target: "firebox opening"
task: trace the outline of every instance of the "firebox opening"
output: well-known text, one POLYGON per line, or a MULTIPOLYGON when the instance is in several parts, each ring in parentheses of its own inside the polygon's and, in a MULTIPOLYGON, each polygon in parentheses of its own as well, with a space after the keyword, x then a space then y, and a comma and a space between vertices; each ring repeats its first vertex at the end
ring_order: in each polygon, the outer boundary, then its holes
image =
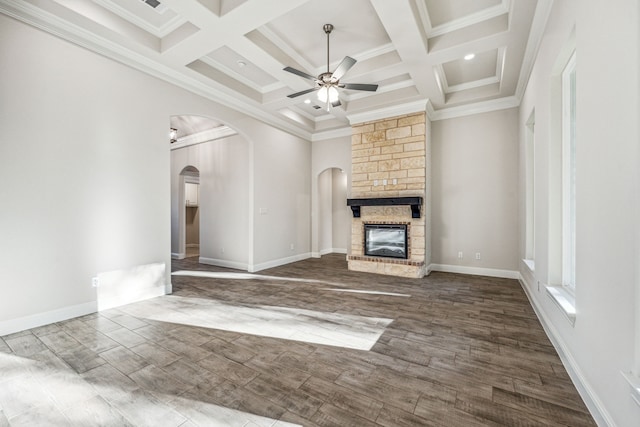
POLYGON ((364 251, 366 256, 386 257, 393 258, 408 259, 407 224, 364 224, 364 231, 365 240, 364 251))

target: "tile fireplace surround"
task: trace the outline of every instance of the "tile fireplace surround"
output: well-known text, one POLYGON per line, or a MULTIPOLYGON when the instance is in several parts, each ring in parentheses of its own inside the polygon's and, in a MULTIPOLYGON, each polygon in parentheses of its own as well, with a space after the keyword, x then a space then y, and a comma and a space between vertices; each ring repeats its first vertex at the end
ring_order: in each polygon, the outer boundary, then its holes
MULTIPOLYGON (((426 192, 426 114, 422 112, 354 125, 352 129, 352 176, 351 199, 378 199, 410 197, 421 197, 422 204, 420 211, 425 212, 424 203, 426 192)), ((360 217, 352 218, 351 245, 350 252, 347 258, 350 270, 413 278, 422 278, 425 274, 426 223, 424 212, 418 218, 412 218, 412 206, 408 205, 363 205, 360 209, 360 217), (408 224, 408 259, 402 259, 364 256, 364 224, 408 224)))

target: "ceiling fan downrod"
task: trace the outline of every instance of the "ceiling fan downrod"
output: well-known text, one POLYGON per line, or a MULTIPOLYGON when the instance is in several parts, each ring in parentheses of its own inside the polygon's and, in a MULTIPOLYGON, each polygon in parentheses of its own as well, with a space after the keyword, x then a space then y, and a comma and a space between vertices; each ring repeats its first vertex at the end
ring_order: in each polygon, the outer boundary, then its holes
POLYGON ((327 73, 330 73, 329 66, 329 62, 330 58, 329 55, 329 51, 330 35, 334 27, 332 24, 326 24, 322 27, 327 36, 327 73))

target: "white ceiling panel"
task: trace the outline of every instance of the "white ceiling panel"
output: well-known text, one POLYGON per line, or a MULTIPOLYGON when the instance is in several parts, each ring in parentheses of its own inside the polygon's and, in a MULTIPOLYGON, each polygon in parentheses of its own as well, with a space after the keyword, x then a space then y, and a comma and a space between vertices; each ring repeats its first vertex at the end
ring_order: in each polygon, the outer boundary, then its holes
POLYGON ((449 110, 460 114, 512 103, 520 98, 553 0, 168 0, 160 0, 160 7, 155 9, 140 0, 0 0, 0 13, 4 13, 151 74, 262 120, 272 119, 273 126, 306 138, 316 138, 349 127, 351 119, 396 112, 423 104, 433 117, 445 116, 449 110), (378 84, 376 92, 339 89, 341 105, 328 110, 313 108, 319 103, 315 92, 294 98, 287 95, 313 88, 318 75, 327 70, 327 37, 323 30, 324 24, 331 24, 329 70, 333 71, 346 55, 358 61, 340 79, 340 83, 378 84), (288 66, 310 75, 310 79, 282 70, 288 66), (468 52, 477 54, 471 62, 462 59, 468 52))

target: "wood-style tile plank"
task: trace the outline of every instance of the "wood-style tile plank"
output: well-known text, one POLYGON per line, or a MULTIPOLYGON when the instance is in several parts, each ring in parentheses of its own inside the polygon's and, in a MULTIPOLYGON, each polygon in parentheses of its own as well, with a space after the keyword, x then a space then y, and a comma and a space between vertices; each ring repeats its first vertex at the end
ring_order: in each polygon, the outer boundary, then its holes
POLYGON ((237 271, 198 264, 196 258, 175 261, 172 269, 224 272, 224 277, 173 276, 173 294, 0 337, 0 426, 30 423, 82 425, 90 417, 96 424, 173 426, 226 425, 283 427, 302 426, 470 427, 516 425, 545 426, 555 425, 596 426, 517 281, 436 272, 423 279, 408 279, 348 271, 344 255, 328 255, 262 271, 259 276, 234 278, 237 271), (339 346, 347 341, 380 335, 368 351, 339 346), (325 345, 303 342, 311 331, 342 339, 325 345), (202 319, 229 319, 222 329, 203 327, 202 319), (268 336, 271 329, 293 330, 289 340, 268 336), (248 325, 255 324, 256 333, 234 331, 234 324, 248 325))

